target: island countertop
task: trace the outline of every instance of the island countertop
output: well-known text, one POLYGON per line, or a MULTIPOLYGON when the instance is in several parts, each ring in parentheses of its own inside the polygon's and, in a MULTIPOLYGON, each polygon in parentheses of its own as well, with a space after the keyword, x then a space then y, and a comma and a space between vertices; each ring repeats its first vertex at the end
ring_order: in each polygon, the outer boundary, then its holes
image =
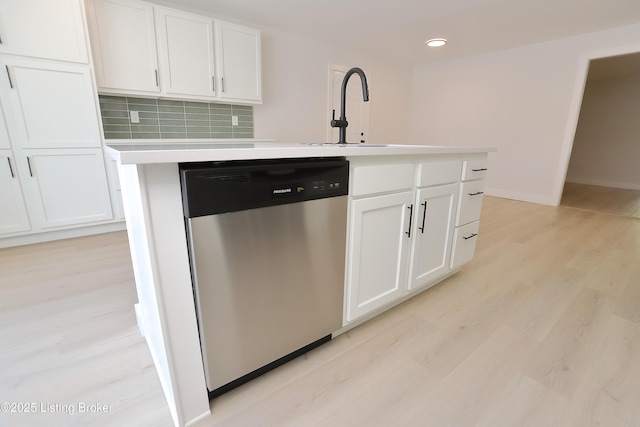
POLYGON ((106 140, 106 151, 122 164, 148 164, 236 160, 313 157, 345 156, 349 157, 360 156, 446 154, 481 153, 494 152, 496 148, 486 147, 462 147, 419 145, 379 144, 349 144, 343 145, 307 142, 295 143, 277 143, 272 140, 256 139, 235 139, 231 140, 130 140, 106 140))

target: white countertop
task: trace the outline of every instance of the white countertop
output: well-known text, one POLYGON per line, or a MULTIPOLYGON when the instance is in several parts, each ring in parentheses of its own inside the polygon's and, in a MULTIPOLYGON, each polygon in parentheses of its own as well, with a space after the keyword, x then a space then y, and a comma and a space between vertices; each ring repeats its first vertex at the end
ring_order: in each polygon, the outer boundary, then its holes
POLYGON ((311 157, 404 155, 485 153, 496 151, 493 147, 458 147, 415 145, 404 145, 348 144, 341 146, 334 144, 308 143, 277 143, 272 140, 250 139, 234 139, 232 140, 106 140, 106 152, 122 164, 148 164, 211 161, 265 159, 276 158, 292 158, 311 157))

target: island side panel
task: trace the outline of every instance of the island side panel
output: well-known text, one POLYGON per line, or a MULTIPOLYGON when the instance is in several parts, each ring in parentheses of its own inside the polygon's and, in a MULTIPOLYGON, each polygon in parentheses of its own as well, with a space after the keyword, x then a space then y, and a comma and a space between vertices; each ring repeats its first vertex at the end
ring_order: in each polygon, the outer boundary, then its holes
POLYGON ((189 425, 209 416, 210 411, 201 357, 189 267, 177 164, 155 164, 151 165, 120 165, 120 172, 129 239, 144 330, 174 421, 176 425, 189 425))

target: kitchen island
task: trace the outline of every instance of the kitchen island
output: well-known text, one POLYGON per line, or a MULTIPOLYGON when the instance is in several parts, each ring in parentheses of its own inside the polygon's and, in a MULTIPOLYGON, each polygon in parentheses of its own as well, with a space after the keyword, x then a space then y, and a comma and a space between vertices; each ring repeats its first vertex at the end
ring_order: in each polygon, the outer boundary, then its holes
POLYGON ((200 347, 194 298, 192 288, 178 164, 186 162, 210 162, 240 160, 329 157, 344 156, 350 161, 349 210, 345 304, 343 327, 338 333, 353 327, 431 286, 456 271, 473 256, 482 192, 482 179, 486 171, 487 153, 495 150, 491 148, 396 145, 352 145, 342 146, 309 143, 285 144, 255 140, 233 140, 190 143, 184 141, 107 141, 107 151, 118 163, 129 240, 138 296, 136 311, 139 327, 148 342, 175 424, 192 425, 211 415, 200 347), (411 241, 400 232, 397 256, 378 259, 380 254, 361 244, 361 236, 373 233, 364 224, 380 225, 382 218, 375 215, 382 207, 385 211, 398 213, 398 227, 404 230, 408 221, 408 234, 441 236, 442 244, 438 250, 417 238, 411 241), (441 207, 434 217, 441 222, 425 221, 428 203, 441 207), (379 266, 379 270, 365 271, 367 265, 379 266), (414 204, 417 218, 412 222, 414 204), (424 212, 418 209, 424 199, 424 212), (372 281, 376 285, 363 290, 372 281), (423 258, 437 261, 423 263, 423 258), (412 212, 407 216, 409 203, 412 212))

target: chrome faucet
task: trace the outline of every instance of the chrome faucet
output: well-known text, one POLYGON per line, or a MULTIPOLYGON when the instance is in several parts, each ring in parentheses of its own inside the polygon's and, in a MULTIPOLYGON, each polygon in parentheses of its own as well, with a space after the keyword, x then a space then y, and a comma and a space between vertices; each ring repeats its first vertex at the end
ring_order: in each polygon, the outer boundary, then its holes
POLYGON ((354 74, 358 74, 361 80, 363 96, 363 102, 369 102, 369 92, 366 77, 362 69, 355 67, 346 72, 341 87, 341 114, 339 119, 335 119, 335 108, 333 111, 332 119, 330 123, 331 127, 335 127, 339 128, 339 139, 338 144, 346 144, 346 127, 348 126, 348 122, 346 119, 346 89, 349 78, 354 74))

